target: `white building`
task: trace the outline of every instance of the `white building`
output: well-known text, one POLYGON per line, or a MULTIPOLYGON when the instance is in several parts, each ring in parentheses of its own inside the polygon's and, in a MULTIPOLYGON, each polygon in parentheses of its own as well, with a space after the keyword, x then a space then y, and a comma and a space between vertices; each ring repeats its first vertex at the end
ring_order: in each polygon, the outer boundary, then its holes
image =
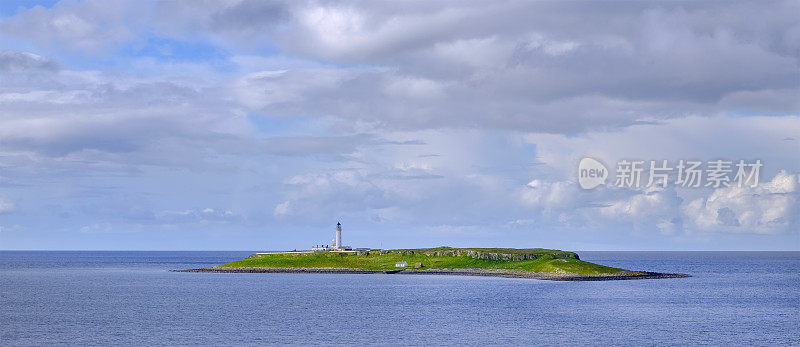
POLYGON ((408 265, 409 264, 405 261, 400 261, 395 264, 395 267, 407 267, 408 265))

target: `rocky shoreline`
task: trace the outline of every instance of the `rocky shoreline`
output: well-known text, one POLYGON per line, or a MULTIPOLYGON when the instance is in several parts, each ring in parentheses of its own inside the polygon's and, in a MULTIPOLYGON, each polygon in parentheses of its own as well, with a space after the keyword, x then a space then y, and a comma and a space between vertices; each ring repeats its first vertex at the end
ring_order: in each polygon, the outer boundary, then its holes
POLYGON ((567 273, 551 273, 507 270, 481 269, 436 269, 414 270, 378 270, 331 268, 278 268, 244 267, 231 268, 215 267, 194 269, 170 270, 174 272, 228 273, 310 273, 333 274, 392 274, 415 275, 449 275, 472 276, 483 276, 513 278, 521 278, 560 281, 594 281, 648 279, 677 278, 692 277, 688 274, 672 273, 662 273, 638 271, 629 271, 613 275, 597 275, 593 276, 567 273))

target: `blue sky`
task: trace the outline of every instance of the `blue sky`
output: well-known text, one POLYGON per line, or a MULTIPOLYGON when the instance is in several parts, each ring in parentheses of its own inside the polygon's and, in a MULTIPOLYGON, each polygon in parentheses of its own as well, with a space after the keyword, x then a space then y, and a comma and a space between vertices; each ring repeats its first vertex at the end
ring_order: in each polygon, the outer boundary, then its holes
POLYGON ((797 2, 531 2, 403 3, 275 1, 150 2, 115 1, 4 2, 0 7, 0 249, 275 250, 306 248, 330 239, 337 221, 343 222, 345 243, 366 247, 485 246, 562 248, 572 250, 800 250, 800 55, 800 9, 797 2), (581 190, 576 181, 576 165, 587 155, 612 166, 621 160, 762 160, 759 187, 684 188, 617 188, 610 183, 593 190, 581 190))

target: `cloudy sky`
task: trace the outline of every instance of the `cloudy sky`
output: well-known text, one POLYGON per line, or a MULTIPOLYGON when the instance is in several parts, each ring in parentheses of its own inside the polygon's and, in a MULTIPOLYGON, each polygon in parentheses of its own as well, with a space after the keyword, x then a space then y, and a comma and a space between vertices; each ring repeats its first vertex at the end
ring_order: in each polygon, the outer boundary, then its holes
POLYGON ((800 1, 640 2, 421 1, 417 2, 111 1, 0 2, 0 249, 269 250, 304 248, 330 240, 335 222, 343 222, 345 243, 362 247, 487 246, 562 248, 572 250, 800 250, 800 1), (584 155, 596 158, 614 170, 620 160, 762 161, 758 187, 682 188, 619 188, 609 183, 589 191, 577 185, 577 164, 584 155))

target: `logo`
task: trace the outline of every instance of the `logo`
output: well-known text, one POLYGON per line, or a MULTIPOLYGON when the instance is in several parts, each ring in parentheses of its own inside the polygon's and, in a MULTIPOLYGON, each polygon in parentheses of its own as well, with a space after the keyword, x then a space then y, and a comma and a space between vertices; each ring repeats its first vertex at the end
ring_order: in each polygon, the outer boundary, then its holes
POLYGON ((578 182, 582 189, 592 189, 602 184, 604 184, 608 176, 608 169, 600 162, 592 158, 585 157, 579 162, 578 171, 578 182))
MULTIPOLYGON (((695 188, 708 187, 716 189, 734 186, 754 188, 758 186, 760 177, 760 170, 764 165, 759 158, 750 162, 743 160, 738 161, 717 159, 706 161, 704 167, 702 161, 681 159, 674 163, 667 160, 649 160, 649 166, 648 161, 623 159, 617 163, 614 187, 620 188, 630 188, 634 189, 656 187, 666 188, 672 183, 677 187, 686 188, 695 188), (674 182, 669 181, 674 177, 674 182)), ((610 174, 608 169, 599 161, 589 157, 585 157, 580 160, 578 167, 578 182, 581 188, 589 190, 605 183, 610 174)))

